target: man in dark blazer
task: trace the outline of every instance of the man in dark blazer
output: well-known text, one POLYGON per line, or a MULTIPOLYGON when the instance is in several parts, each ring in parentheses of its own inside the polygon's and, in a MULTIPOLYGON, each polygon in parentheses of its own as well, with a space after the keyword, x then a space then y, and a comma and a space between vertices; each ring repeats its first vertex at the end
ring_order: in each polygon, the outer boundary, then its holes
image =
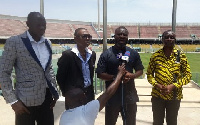
MULTIPOLYGON (((58 84, 62 92, 63 96, 65 96, 66 92, 72 89, 77 88, 81 88, 84 92, 87 98, 87 102, 88 102, 94 99, 93 79, 94 73, 94 69, 96 57, 96 53, 87 48, 90 44, 92 37, 85 28, 78 28, 77 30, 76 28, 74 35, 74 39, 76 43, 76 46, 69 50, 63 52, 61 57, 58 61, 58 67, 57 76, 56 76, 58 84)), ((67 103, 68 103, 66 99, 65 101, 65 105, 66 109, 70 108, 67 103)))
POLYGON ((6 43, 4 47, 4 51, 0 60, 0 81, 4 97, 7 102, 11 104, 12 108, 15 112, 16 116, 15 125, 34 125, 36 120, 38 125, 53 125, 54 123, 53 107, 54 107, 56 102, 59 97, 56 86, 56 81, 51 62, 52 61, 52 57, 51 42, 47 39, 43 37, 46 29, 46 21, 42 14, 38 12, 32 12, 28 15, 27 22, 28 30, 22 34, 17 36, 13 36, 7 39, 6 43), (16 77, 16 81, 14 90, 12 85, 11 74, 14 66, 16 77))

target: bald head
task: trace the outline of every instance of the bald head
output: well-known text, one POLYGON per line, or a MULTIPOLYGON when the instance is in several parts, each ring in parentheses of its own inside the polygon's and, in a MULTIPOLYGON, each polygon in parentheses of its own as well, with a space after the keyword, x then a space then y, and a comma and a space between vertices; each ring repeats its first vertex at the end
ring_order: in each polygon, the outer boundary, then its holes
POLYGON ((46 28, 46 21, 43 15, 38 12, 30 12, 27 18, 27 23, 26 21, 28 28, 29 26, 29 30, 28 30, 31 35, 36 42, 38 42, 41 38, 41 36, 43 36, 45 32, 46 28))
POLYGON ((74 88, 70 90, 65 93, 65 102, 69 109, 70 108, 74 108, 79 106, 84 105, 87 103, 87 99, 85 94, 83 90, 79 88, 74 88))
POLYGON ((45 20, 44 16, 40 13, 38 12, 31 12, 28 14, 27 21, 30 22, 36 19, 37 18, 41 18, 45 20))
POLYGON ((126 27, 122 26, 120 26, 115 30, 115 34, 116 34, 121 31, 123 31, 127 33, 128 34, 129 34, 128 29, 127 31, 126 27))
POLYGON ((66 92, 66 93, 69 98, 75 98, 79 97, 79 96, 84 94, 83 90, 79 88, 74 88, 70 90, 66 92))
POLYGON ((176 34, 171 30, 166 30, 168 31, 164 31, 162 35, 162 39, 163 38, 167 35, 172 35, 176 37, 176 34))

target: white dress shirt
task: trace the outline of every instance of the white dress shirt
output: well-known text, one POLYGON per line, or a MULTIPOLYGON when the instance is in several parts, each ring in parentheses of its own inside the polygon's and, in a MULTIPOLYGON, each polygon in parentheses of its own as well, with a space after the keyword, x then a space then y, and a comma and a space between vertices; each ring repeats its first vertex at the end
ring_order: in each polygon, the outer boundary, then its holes
POLYGON ((50 53, 49 52, 45 43, 45 38, 42 36, 40 40, 41 41, 36 42, 32 37, 28 31, 27 30, 27 35, 35 52, 35 53, 37 56, 37 57, 39 60, 44 70, 45 70, 46 65, 48 61, 50 53))
POLYGON ((80 106, 73 109, 65 110, 62 114, 60 120, 59 125, 94 125, 95 120, 97 117, 99 110, 100 104, 98 100, 93 100, 89 102, 85 105, 80 106))

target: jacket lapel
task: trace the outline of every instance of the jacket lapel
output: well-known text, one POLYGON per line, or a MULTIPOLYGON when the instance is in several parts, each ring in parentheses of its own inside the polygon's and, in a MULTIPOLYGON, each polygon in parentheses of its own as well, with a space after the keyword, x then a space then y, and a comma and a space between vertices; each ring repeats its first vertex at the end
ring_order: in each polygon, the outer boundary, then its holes
POLYGON ((30 53, 33 58, 38 64, 41 68, 42 66, 40 63, 39 59, 38 59, 32 46, 28 37, 23 38, 22 36, 21 38, 22 40, 27 49, 30 53))
POLYGON ((76 63, 81 72, 82 72, 82 62, 80 58, 78 56, 78 52, 79 54, 77 47, 76 46, 71 49, 72 55, 72 56, 74 59, 74 60, 76 63))
MULTIPOLYGON (((82 73, 82 63, 80 59, 77 55, 73 55, 74 59, 80 70, 82 73)), ((76 53, 71 52, 74 54, 76 53)))
POLYGON ((93 78, 94 72, 94 67, 95 63, 94 65, 95 60, 94 62, 94 57, 93 52, 88 62, 89 63, 90 77, 93 78))
POLYGON ((45 68, 45 72, 47 68, 49 66, 52 59, 52 55, 51 57, 52 53, 52 50, 46 38, 45 41, 45 45, 46 45, 49 52, 49 58, 45 68))

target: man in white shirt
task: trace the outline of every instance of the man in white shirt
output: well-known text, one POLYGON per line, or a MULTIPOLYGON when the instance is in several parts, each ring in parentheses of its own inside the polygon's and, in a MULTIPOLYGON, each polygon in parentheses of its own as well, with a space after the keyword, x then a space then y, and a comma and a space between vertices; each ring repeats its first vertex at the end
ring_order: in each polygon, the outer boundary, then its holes
POLYGON ((52 56, 51 42, 43 37, 46 29, 46 21, 43 15, 38 12, 32 12, 28 14, 27 22, 28 30, 22 34, 15 36, 10 37, 6 42, 2 56, 0 62, 0 81, 4 97, 7 103, 10 103, 13 110, 14 110, 16 119, 15 122, 16 125, 34 125, 36 120, 38 125, 54 125, 54 121, 53 108, 56 102, 59 97, 57 90, 55 77, 52 66, 51 62, 52 56), (16 77, 15 89, 12 85, 11 74, 14 66, 16 77))
POLYGON ((75 88, 68 91, 65 95, 66 102, 69 104, 67 104, 69 108, 69 109, 64 111, 61 117, 60 121, 60 125, 94 125, 95 120, 99 111, 101 111, 105 105, 107 101, 116 91, 121 81, 122 77, 125 73, 125 66, 123 63, 121 67, 120 65, 118 69, 119 70, 116 78, 112 83, 106 90, 103 94, 98 97, 97 100, 93 100, 87 103, 87 99, 83 90, 79 88, 75 88), (71 100, 69 101, 66 100, 71 100))

